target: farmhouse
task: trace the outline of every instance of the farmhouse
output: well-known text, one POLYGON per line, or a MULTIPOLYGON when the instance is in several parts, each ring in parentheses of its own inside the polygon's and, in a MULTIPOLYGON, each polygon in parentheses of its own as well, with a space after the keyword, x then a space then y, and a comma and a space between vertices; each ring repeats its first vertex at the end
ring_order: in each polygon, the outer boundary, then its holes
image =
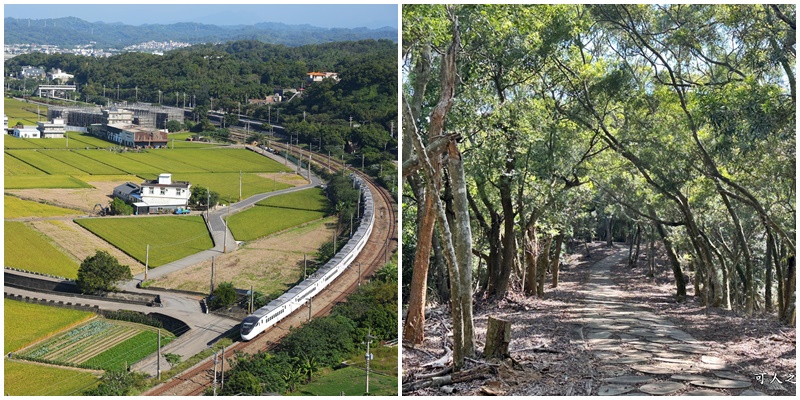
POLYGON ((187 206, 191 193, 191 183, 182 181, 172 181, 172 175, 168 173, 163 173, 155 180, 146 180, 139 185, 129 182, 119 186, 114 189, 114 196, 134 205, 136 215, 156 213, 166 210, 173 210, 187 206))
POLYGON ((29 126, 22 127, 14 127, 13 137, 24 138, 40 138, 40 133, 37 127, 29 126))
POLYGON ((338 73, 334 72, 310 72, 306 74, 308 82, 320 82, 325 79, 329 78, 334 80, 339 81, 338 73))

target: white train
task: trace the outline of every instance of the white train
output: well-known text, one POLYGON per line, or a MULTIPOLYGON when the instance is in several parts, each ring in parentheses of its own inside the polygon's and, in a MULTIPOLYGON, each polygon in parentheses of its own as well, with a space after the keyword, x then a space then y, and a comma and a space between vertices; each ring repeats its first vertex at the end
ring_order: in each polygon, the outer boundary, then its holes
POLYGON ((241 338, 245 341, 250 340, 296 310, 321 291, 347 269, 366 244, 374 225, 374 206, 373 195, 367 184, 359 177, 352 175, 351 177, 359 188, 362 196, 363 212, 359 227, 343 248, 328 262, 305 280, 265 306, 257 310, 242 321, 240 331, 241 338))

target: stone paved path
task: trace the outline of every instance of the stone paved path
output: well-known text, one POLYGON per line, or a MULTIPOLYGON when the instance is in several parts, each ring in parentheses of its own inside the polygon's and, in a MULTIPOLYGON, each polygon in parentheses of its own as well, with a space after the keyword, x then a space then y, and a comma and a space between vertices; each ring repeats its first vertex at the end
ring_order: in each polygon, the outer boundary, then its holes
POLYGON ((726 363, 714 354, 713 350, 664 318, 634 304, 628 304, 611 279, 610 267, 626 259, 625 248, 594 264, 590 271, 590 280, 585 286, 585 305, 578 310, 581 317, 581 344, 593 354, 595 377, 601 383, 592 389, 592 395, 765 395, 751 389, 751 378, 734 373, 726 363))

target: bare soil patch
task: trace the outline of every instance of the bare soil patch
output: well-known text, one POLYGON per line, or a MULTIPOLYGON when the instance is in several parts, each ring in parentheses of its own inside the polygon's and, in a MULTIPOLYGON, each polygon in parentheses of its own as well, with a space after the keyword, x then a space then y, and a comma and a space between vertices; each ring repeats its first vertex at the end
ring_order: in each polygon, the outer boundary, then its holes
POLYGON ((297 186, 302 185, 308 183, 308 181, 302 177, 296 174, 292 173, 260 173, 256 175, 269 180, 275 180, 278 182, 288 184, 293 186, 297 186))
POLYGON ((94 255, 97 250, 104 250, 116 258, 121 264, 130 266, 131 271, 134 275, 144 271, 144 266, 134 259, 108 243, 83 228, 70 219, 52 219, 50 220, 31 221, 30 224, 35 228, 47 236, 55 243, 67 254, 76 259, 78 263, 82 262, 85 258, 94 255))
MULTIPOLYGON (((310 266, 319 246, 331 239, 335 224, 333 217, 329 217, 257 240, 246 243, 235 251, 215 257, 215 283, 232 282, 236 288, 249 289, 251 285, 263 294, 282 293, 290 285, 302 278, 303 270, 303 257, 305 253, 310 266)), ((210 282, 211 261, 209 260, 158 279, 150 285, 156 287, 194 291, 204 293, 209 292, 210 282)))
POLYGON ((7 190, 6 192, 27 200, 41 201, 67 208, 80 210, 87 213, 91 213, 95 204, 100 204, 105 207, 108 206, 114 188, 125 183, 125 181, 114 181, 110 182, 86 182, 95 188, 73 189, 29 189, 7 190))

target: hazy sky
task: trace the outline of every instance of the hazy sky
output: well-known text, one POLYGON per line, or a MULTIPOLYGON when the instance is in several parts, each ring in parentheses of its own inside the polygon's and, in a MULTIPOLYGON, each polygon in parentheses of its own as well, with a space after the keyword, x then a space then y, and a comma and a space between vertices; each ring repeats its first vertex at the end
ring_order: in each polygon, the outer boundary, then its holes
POLYGON ((279 22, 292 25, 305 24, 328 28, 336 27, 347 28, 361 27, 376 28, 387 26, 397 28, 397 18, 398 6, 394 4, 294 4, 290 5, 280 4, 169 4, 115 5, 93 4, 65 5, 59 4, 4 4, 4 17, 40 19, 72 16, 91 22, 120 22, 131 25, 154 24, 166 24, 178 22, 194 22, 221 25, 253 24, 261 22, 279 22))

